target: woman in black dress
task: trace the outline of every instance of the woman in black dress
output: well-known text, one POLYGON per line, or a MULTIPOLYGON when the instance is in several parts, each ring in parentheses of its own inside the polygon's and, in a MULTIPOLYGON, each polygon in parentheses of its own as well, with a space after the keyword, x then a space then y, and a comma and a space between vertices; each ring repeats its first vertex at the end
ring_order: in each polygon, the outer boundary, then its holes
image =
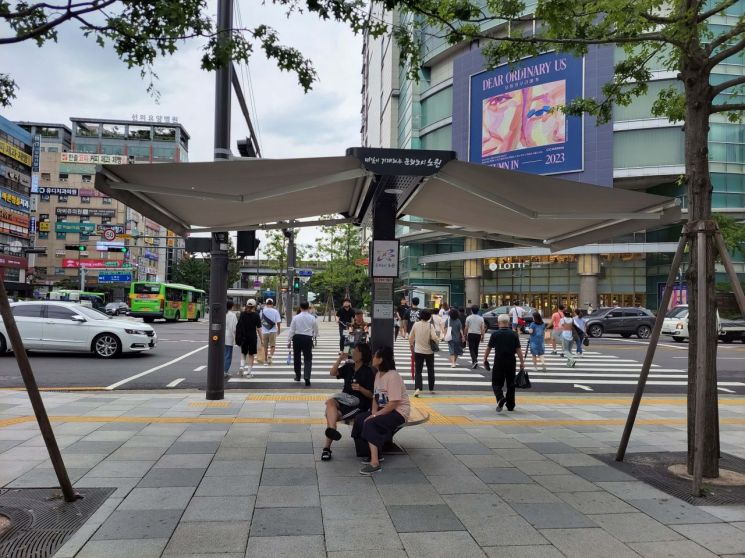
POLYGON ((256 311, 256 301, 253 299, 249 299, 246 304, 244 311, 240 314, 236 330, 236 344, 241 347, 241 363, 239 371, 239 375, 248 377, 249 378, 253 377, 252 371, 255 357, 258 351, 258 344, 261 337, 261 320, 256 311))

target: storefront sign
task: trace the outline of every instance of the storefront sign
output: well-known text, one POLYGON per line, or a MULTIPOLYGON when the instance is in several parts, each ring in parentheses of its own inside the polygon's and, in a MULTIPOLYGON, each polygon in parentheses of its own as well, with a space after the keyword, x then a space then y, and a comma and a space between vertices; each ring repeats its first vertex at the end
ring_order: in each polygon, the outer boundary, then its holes
POLYGON ((100 224, 96 226, 96 231, 100 233, 106 230, 113 230, 117 235, 124 234, 125 230, 125 226, 118 224, 100 224))
POLYGON ((0 139, 0 153, 12 158, 27 166, 31 166, 33 161, 32 156, 26 153, 22 150, 12 145, 4 140, 0 139))
POLYGON ((399 240, 372 240, 372 262, 371 277, 398 277, 399 249, 399 240))
POLYGON ((79 195, 82 197, 100 197, 102 198, 107 196, 101 192, 92 188, 79 188, 79 195))
POLYGON ((28 229, 28 225, 24 226, 0 221, 0 233, 5 234, 19 238, 25 239, 29 238, 28 229))
POLYGON ((54 210, 57 216, 67 216, 100 217, 112 218, 116 214, 115 210, 91 208, 80 208, 58 207, 54 210))
POLYGON ((24 269, 27 267, 27 262, 26 258, 19 257, 2 254, 0 254, 0 266, 4 267, 24 269))
POLYGON ((73 163, 92 164, 96 165, 101 164, 117 164, 115 165, 127 164, 127 157, 122 155, 97 154, 87 153, 76 153, 66 152, 61 154, 60 162, 65 163, 73 163))
POLYGON ((361 161, 366 169, 377 174, 416 176, 430 176, 436 173, 450 160, 454 158, 454 153, 449 151, 418 150, 412 151, 405 157, 401 157, 401 150, 395 149, 384 149, 352 148, 347 150, 347 155, 356 157, 361 161))
POLYGON ((57 195, 78 196, 78 188, 56 187, 38 187, 38 194, 57 195))
POLYGON ((8 210, 0 208, 0 220, 4 222, 19 225, 28 228, 29 224, 29 216, 26 214, 22 214, 18 213, 8 210))
POLYGON ((565 54, 549 53, 524 60, 515 65, 506 65, 471 76, 470 88, 469 161, 494 167, 536 174, 551 174, 576 172, 583 170, 583 140, 582 117, 567 116, 560 109, 583 94, 584 59, 565 54))
POLYGON ((501 263, 491 262, 489 266, 490 271, 522 269, 529 267, 528 263, 524 262, 501 263))
POLYGON ((132 114, 132 121, 149 122, 157 122, 174 123, 178 123, 178 117, 176 116, 150 115, 140 114, 132 114))
POLYGON ((40 221, 39 224, 39 232, 49 232, 50 230, 50 222, 46 221, 40 221))
POLYGON ((25 174, 14 169, 4 165, 0 165, 0 175, 8 179, 9 180, 17 182, 27 187, 31 184, 31 177, 25 174))
POLYGON ((55 232, 64 233, 71 233, 92 234, 95 230, 95 223, 85 223, 63 222, 59 221, 55 223, 55 232))
POLYGON ((28 211, 30 207, 29 197, 16 192, 2 188, 0 188, 0 206, 21 211, 24 210, 28 211))
POLYGON ((70 258, 62 260, 62 268, 77 268, 79 267, 95 269, 102 269, 114 267, 115 268, 128 266, 120 260, 84 259, 79 260, 70 258))
POLYGON ((32 172, 37 173, 39 172, 40 163, 41 141, 41 136, 38 134, 33 137, 32 154, 32 172))

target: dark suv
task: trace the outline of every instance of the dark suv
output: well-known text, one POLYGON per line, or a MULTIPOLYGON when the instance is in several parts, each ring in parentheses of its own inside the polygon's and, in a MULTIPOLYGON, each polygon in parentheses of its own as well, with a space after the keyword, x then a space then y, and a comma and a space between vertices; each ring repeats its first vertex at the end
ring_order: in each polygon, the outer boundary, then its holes
POLYGON ((650 337, 655 321, 655 316, 649 309, 629 307, 616 307, 599 310, 587 317, 586 329, 590 337, 596 338, 600 337, 605 333, 611 333, 620 334, 624 339, 636 334, 640 339, 646 339, 650 337))

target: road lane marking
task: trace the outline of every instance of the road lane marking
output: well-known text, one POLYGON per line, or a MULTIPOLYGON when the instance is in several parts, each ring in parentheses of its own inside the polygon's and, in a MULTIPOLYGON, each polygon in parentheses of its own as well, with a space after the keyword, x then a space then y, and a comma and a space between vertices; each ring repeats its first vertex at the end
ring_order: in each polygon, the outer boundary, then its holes
POLYGON ((186 379, 184 378, 179 378, 169 383, 166 387, 169 388, 174 388, 186 379))
POLYGON ((165 363, 142 372, 119 381, 106 387, 105 390, 113 390, 129 382, 140 378, 171 365, 207 348, 208 344, 201 347, 174 359, 165 363))
POLYGON ((581 389, 585 391, 594 391, 593 389, 588 386, 580 384, 574 384, 573 387, 576 388, 581 389))
POLYGON ((203 370, 208 367, 205 365, 203 365, 198 367, 193 370, 195 372, 199 372, 203 370))
POLYGON ((718 390, 721 391, 729 393, 737 393, 733 390, 727 389, 728 388, 718 387, 718 390))

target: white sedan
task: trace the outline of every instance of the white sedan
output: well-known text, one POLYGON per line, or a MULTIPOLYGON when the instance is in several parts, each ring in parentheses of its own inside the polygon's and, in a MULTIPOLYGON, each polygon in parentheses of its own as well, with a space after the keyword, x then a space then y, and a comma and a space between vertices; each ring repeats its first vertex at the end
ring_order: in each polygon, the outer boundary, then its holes
MULTIPOLYGON (((124 352, 143 352, 153 349, 157 343, 157 335, 151 326, 137 322, 112 318, 103 313, 76 303, 57 301, 34 301, 13 303, 11 308, 26 350, 77 352, 92 352, 100 358, 112 358, 124 352)), ((4 324, 0 319, 0 354, 10 350, 10 344, 4 324)))

